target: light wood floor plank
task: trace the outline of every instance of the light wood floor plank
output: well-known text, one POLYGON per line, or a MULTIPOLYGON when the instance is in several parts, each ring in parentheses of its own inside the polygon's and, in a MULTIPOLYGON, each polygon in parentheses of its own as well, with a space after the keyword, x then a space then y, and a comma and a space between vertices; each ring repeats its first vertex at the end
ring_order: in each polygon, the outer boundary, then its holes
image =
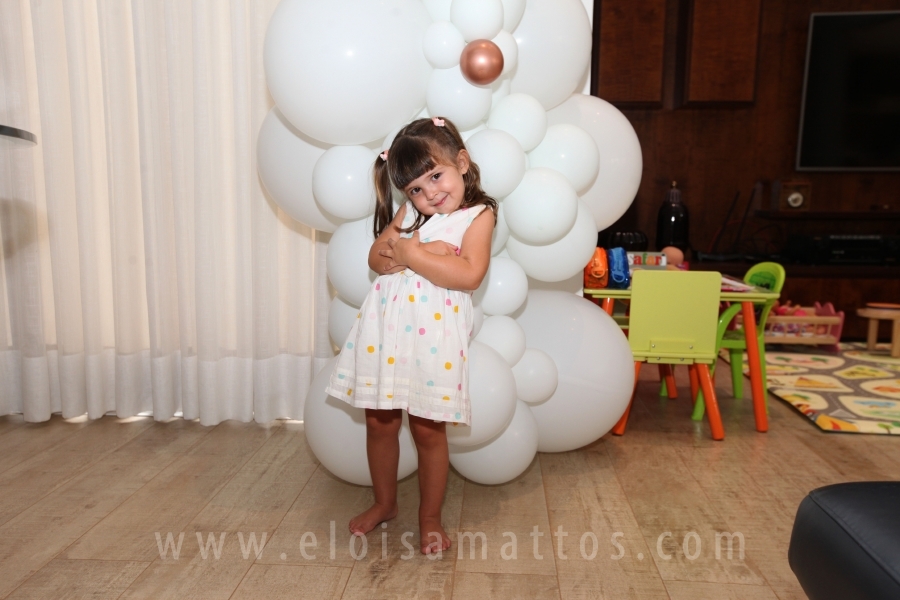
POLYGON ((672 600, 779 600, 769 586, 758 586, 693 582, 670 581, 665 583, 672 600))
POLYGON ((25 423, 23 414, 14 414, 12 415, 8 415, 0 416, 0 436, 1 436, 21 426, 25 423))
POLYGON ((48 599, 63 600, 72 600, 86 598, 100 600, 105 599, 116 600, 150 563, 142 562, 120 561, 74 561, 57 559, 50 562, 31 577, 10 595, 6 600, 44 600, 48 599))
POLYGON ((453 588, 453 600, 554 600, 560 598, 556 577, 544 575, 529 575, 459 572, 453 588))
POLYGON ((268 565, 254 564, 230 600, 255 600, 263 597, 269 600, 295 600, 299 598, 332 599, 340 599, 350 572, 350 568, 285 565, 268 565))
POLYGON ((4 435, 0 436, 0 473, 17 465, 52 447, 78 432, 89 425, 88 421, 82 420, 75 422, 64 420, 57 415, 53 415, 50 420, 39 423, 25 423, 13 428, 4 435))

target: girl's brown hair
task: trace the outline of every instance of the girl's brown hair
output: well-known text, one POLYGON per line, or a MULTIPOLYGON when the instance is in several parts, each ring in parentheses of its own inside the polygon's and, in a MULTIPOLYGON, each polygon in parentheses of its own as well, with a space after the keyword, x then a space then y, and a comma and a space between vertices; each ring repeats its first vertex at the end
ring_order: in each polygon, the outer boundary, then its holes
MULTIPOLYGON (((442 163, 456 167, 459 153, 467 149, 455 125, 448 119, 443 119, 443 126, 436 125, 432 118, 412 121, 398 132, 387 154, 387 161, 377 157, 374 167, 374 180, 377 199, 374 223, 374 234, 377 238, 394 218, 394 210, 392 185, 402 191, 411 182, 442 163)), ((496 222, 498 207, 497 201, 489 196, 481 189, 479 168, 470 158, 468 171, 462 175, 465 185, 464 198, 460 208, 466 208, 483 204, 492 210, 496 222)), ((430 218, 419 213, 412 226, 401 231, 407 233, 421 227, 430 218)))

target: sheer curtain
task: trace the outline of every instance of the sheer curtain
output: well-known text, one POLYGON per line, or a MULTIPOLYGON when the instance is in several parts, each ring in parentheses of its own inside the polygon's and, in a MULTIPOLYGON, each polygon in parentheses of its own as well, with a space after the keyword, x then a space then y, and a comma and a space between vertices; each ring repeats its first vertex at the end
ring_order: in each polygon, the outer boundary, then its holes
POLYGON ((0 145, 0 236, 3 240, 0 292, 0 414, 23 413, 27 421, 47 420, 53 412, 97 418, 111 411, 122 417, 151 412, 159 421, 179 414, 211 425, 227 419, 264 422, 276 418, 302 418, 303 400, 315 371, 333 353, 327 330, 328 291, 323 257, 328 236, 291 220, 266 196, 256 172, 255 134, 272 104, 266 88, 262 63, 263 38, 275 0, 5 0, 0 3, 0 123, 35 132, 39 145, 25 149, 0 145))

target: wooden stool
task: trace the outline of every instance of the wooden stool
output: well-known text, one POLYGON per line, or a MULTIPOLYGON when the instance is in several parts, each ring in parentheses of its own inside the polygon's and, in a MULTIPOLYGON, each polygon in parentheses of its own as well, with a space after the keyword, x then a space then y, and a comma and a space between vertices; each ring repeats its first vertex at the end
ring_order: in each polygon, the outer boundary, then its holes
POLYGON ((891 309, 863 308, 856 311, 859 317, 869 318, 869 324, 867 342, 867 350, 873 351, 876 345, 878 334, 878 324, 879 320, 887 320, 892 321, 892 331, 890 355, 893 357, 900 357, 900 309, 891 309))

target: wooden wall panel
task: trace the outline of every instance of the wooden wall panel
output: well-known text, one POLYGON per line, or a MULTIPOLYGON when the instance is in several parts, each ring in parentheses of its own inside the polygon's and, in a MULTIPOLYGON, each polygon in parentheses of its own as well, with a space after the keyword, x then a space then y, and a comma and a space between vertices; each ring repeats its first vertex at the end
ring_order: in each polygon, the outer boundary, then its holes
POLYGON ((690 4, 689 23, 687 34, 684 97, 685 103, 753 102, 755 95, 761 4, 763 0, 693 0, 690 4))
POLYGON ((661 105, 663 96, 664 53, 667 0, 596 0, 595 13, 598 17, 599 35, 599 54, 596 72, 599 97, 616 104, 638 104, 661 105))

